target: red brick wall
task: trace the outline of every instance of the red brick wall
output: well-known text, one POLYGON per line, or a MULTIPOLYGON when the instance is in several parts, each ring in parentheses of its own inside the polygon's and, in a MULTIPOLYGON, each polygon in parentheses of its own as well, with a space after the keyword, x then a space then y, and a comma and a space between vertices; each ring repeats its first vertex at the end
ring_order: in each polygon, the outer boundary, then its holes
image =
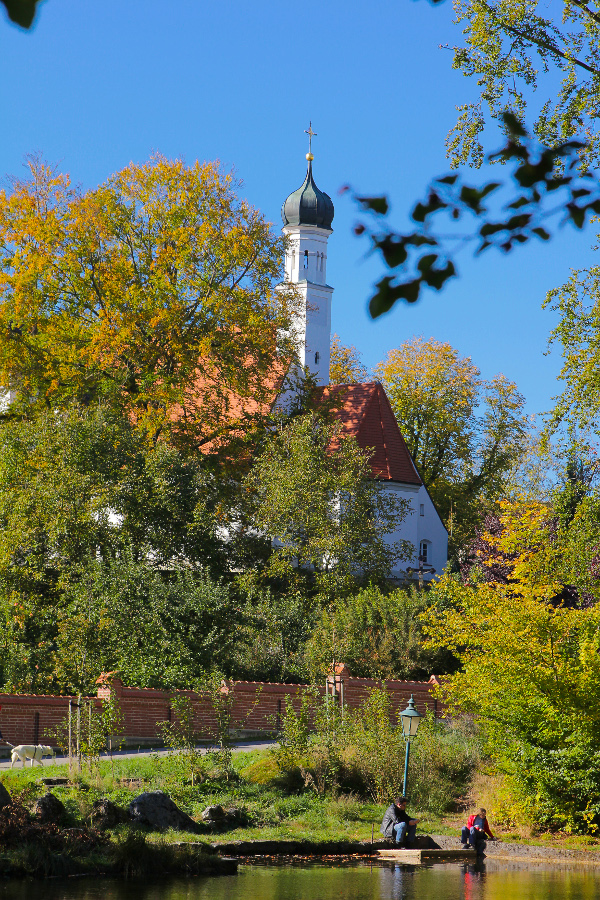
MULTIPOLYGON (((33 695, 0 695, 0 728, 6 741, 13 744, 28 743, 58 744, 57 732, 67 724, 69 699, 76 703, 76 697, 33 695)), ((273 732, 279 729, 287 698, 297 707, 307 686, 248 682, 234 682, 222 688, 227 693, 232 692, 232 727, 248 731, 273 732)), ((171 705, 174 694, 166 691, 125 687, 118 678, 103 675, 99 680, 98 699, 107 698, 114 690, 124 717, 124 737, 130 741, 160 741, 160 722, 173 720, 175 713, 171 705)), ((421 714, 429 707, 437 714, 439 705, 432 692, 437 682, 380 681, 350 677, 344 666, 336 675, 328 680, 328 690, 335 693, 350 708, 358 708, 373 688, 385 686, 390 695, 394 715, 404 707, 412 694, 421 714)), ((215 738, 215 715, 209 695, 183 691, 178 693, 189 697, 193 705, 195 726, 198 734, 207 739, 215 738)))

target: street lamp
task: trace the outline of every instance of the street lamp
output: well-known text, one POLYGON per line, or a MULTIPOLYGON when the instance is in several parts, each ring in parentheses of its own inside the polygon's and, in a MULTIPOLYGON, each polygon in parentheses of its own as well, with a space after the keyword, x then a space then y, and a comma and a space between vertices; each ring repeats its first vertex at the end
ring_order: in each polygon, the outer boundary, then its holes
POLYGON ((410 750, 410 741, 417 733, 420 721, 422 717, 415 707, 414 698, 412 693, 407 707, 400 715, 403 733, 406 743, 405 768, 404 773, 403 792, 403 796, 406 796, 407 790, 408 770, 410 750))

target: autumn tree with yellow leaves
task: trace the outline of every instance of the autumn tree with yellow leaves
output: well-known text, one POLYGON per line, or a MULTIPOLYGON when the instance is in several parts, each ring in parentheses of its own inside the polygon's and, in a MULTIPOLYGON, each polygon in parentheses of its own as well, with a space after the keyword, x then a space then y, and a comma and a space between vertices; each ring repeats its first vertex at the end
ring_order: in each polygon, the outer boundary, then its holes
POLYGON ((529 426, 524 410, 525 401, 515 385, 501 374, 487 382, 469 357, 461 357, 449 343, 415 336, 389 352, 387 358, 376 367, 375 374, 385 388, 408 448, 423 480, 451 534, 451 551, 461 547, 472 535, 485 510, 502 495, 504 483, 524 445, 529 426))
POLYGON ((255 412, 272 391, 270 377, 278 361, 294 352, 287 337, 294 298, 290 289, 273 290, 282 273, 283 245, 260 214, 236 196, 234 179, 212 163, 188 165, 157 155, 143 165, 130 164, 97 188, 83 193, 65 176, 35 158, 29 161, 30 178, 0 193, 0 383, 11 388, 14 408, 61 407, 75 401, 85 404, 101 398, 118 401, 153 440, 165 431, 174 439, 192 443, 215 442, 226 432, 244 429, 253 418, 243 400, 251 400, 255 412))
MULTIPOLYGON (((508 577, 486 580, 486 567, 494 565, 494 553, 488 553, 466 581, 446 574, 432 592, 433 605, 425 618, 429 649, 450 649, 461 662, 461 670, 443 680, 442 691, 449 713, 471 714, 483 733, 492 758, 514 786, 531 821, 547 827, 594 832, 600 825, 600 605, 591 601, 570 606, 559 599, 577 547, 577 533, 583 545, 591 535, 575 521, 571 535, 562 533, 547 505, 531 502, 501 504, 501 528, 485 535, 486 545, 502 557, 508 577)), ((589 551, 579 564, 590 564, 589 551)))
POLYGON ((360 351, 353 345, 344 345, 336 333, 331 337, 330 356, 330 384, 346 384, 366 382, 368 378, 368 371, 361 359, 360 351))

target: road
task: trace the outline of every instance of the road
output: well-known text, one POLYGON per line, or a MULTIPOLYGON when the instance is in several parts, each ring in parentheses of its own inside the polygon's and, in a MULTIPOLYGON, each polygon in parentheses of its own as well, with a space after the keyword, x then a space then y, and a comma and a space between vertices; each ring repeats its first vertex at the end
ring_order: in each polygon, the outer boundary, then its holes
MULTIPOLYGON (((138 751, 125 750, 121 751, 114 751, 113 756, 116 759, 133 759, 141 757, 146 757, 155 754, 162 757, 171 751, 161 748, 154 750, 152 749, 146 749, 138 751)), ((245 741, 234 744, 232 748, 233 753, 245 752, 249 752, 253 750, 264 750, 277 744, 277 741, 245 741)), ((50 758, 44 758, 43 763, 44 766, 53 765, 68 765, 68 758, 58 755, 54 761, 50 758)), ((0 761, 0 770, 5 769, 10 769, 11 765, 11 760, 9 759, 0 761)), ((208 752, 209 748, 200 745, 198 748, 202 752, 208 752)), ((101 759, 104 760, 109 758, 106 754, 102 754, 101 759)), ((21 764, 17 762, 15 768, 21 767, 21 764)), ((40 765, 36 762, 36 766, 40 765)))

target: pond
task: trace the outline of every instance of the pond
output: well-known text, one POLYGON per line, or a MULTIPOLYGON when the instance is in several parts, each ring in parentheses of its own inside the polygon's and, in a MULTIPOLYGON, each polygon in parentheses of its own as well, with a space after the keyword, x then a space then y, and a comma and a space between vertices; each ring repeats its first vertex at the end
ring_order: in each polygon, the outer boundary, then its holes
POLYGON ((387 865, 273 866, 241 865, 237 876, 145 883, 82 878, 46 881, 0 882, 0 900, 92 900, 372 900, 596 900, 600 895, 600 872, 594 867, 529 866, 525 864, 490 862, 479 866, 448 864, 419 867, 387 865))

